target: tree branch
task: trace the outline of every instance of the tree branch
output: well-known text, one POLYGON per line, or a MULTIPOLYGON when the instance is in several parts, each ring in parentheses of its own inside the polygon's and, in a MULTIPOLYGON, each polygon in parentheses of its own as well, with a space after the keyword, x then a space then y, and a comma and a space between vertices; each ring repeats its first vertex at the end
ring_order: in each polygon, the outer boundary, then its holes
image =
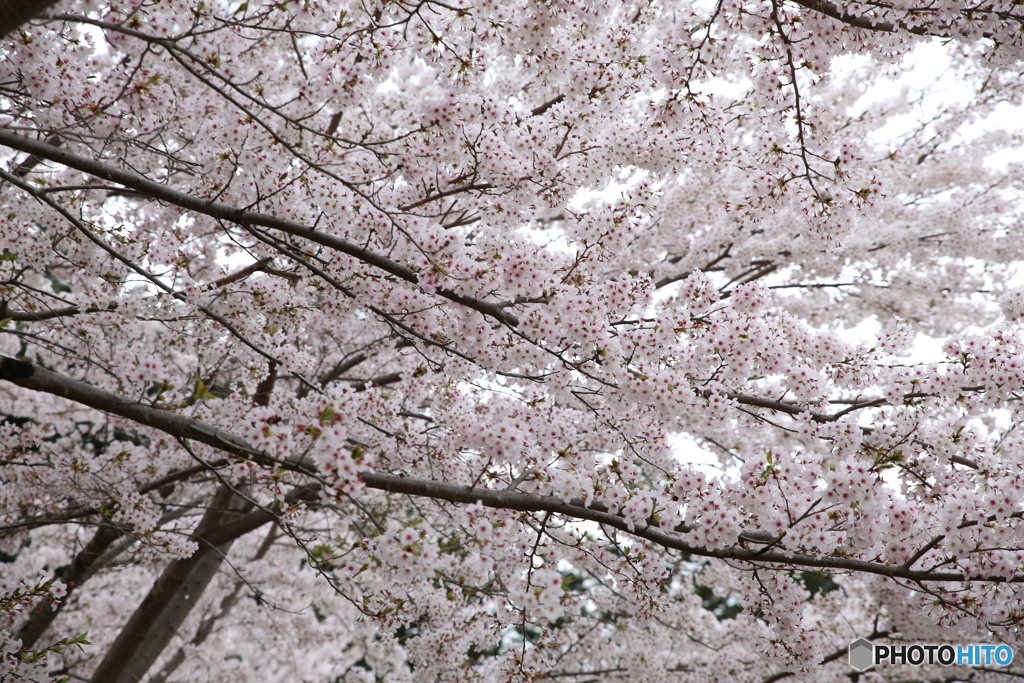
MULTIPOLYGON (((803 7, 825 15, 851 26, 868 30, 882 32, 894 32, 898 30, 898 26, 888 22, 872 20, 871 18, 848 14, 845 9, 826 0, 789 0, 803 7)), ((909 32, 925 35, 925 30, 922 26, 909 32)))
POLYGON ((9 34, 28 21, 40 15, 47 9, 54 4, 56 0, 0 0, 0 38, 9 34))
MULTIPOLYGON (((903 21, 891 22, 872 18, 868 16, 850 14, 842 7, 828 0, 789 0, 795 4, 830 17, 850 26, 877 32, 895 33, 901 31, 916 35, 943 38, 955 38, 952 26, 940 24, 931 26, 925 25, 910 25, 903 21)), ((990 12, 1007 21, 1013 21, 1019 25, 1024 24, 1024 17, 1007 12, 990 12)), ((959 13, 970 21, 972 15, 990 13, 984 8, 960 8, 959 13)), ((981 32, 983 38, 992 38, 992 32, 981 32)))
POLYGON ((85 580, 95 562, 101 557, 108 547, 122 535, 121 530, 111 524, 102 524, 97 530, 90 541, 74 558, 70 564, 57 570, 56 575, 67 585, 67 594, 63 600, 57 603, 46 601, 37 606, 28 620, 18 633, 18 637, 22 642, 23 647, 31 649, 59 614, 76 588, 85 580))
POLYGON ((222 485, 214 496, 209 508, 197 526, 193 536, 199 543, 199 549, 189 558, 172 560, 133 613, 93 674, 94 683, 135 683, 142 678, 192 609, 220 566, 234 538, 214 542, 210 541, 210 532, 216 528, 224 517, 233 517, 244 503, 230 488, 222 485))
MULTIPOLYGON (((242 588, 245 584, 242 580, 237 580, 231 593, 226 596, 221 600, 218 612, 204 618, 197 629, 189 645, 195 647, 201 645, 213 631, 217 622, 228 614, 237 602, 242 588)), ((163 683, 186 659, 186 646, 181 646, 159 671, 149 678, 149 683, 163 683)), ((280 527, 274 524, 251 561, 257 561, 264 557, 279 534, 280 527)))
MULTIPOLYGON (((638 522, 613 513, 601 504, 588 504, 582 499, 564 500, 548 495, 478 488, 381 472, 364 472, 361 479, 368 488, 460 504, 479 504, 496 509, 552 513, 600 523, 663 547, 701 556, 759 564, 843 570, 920 582, 959 582, 972 581, 1024 583, 1024 574, 1005 576, 968 575, 964 573, 923 571, 881 561, 869 561, 835 555, 817 555, 779 550, 749 549, 743 546, 713 547, 697 546, 685 541, 678 533, 693 530, 686 527, 665 531, 650 520, 638 522)), ((253 447, 240 437, 197 420, 139 404, 125 398, 19 360, 0 357, 0 378, 25 388, 49 393, 136 421, 178 437, 197 441, 267 466, 279 467, 316 476, 315 468, 305 459, 293 459, 283 462, 253 447)), ((205 537, 214 546, 257 528, 275 517, 271 511, 256 510, 205 537)), ((777 543, 780 538, 758 530, 745 530, 737 542, 777 543)))
POLYGON ((93 313, 102 312, 108 310, 114 310, 114 307, 106 308, 92 307, 82 310, 78 306, 74 306, 58 309, 53 309, 45 311, 11 311, 6 309, 7 303, 8 302, 4 301, 0 303, 0 320, 6 320, 24 322, 29 322, 44 321, 62 317, 68 317, 78 315, 82 313, 93 313))
MULTIPOLYGON (((0 129, 0 144, 34 155, 135 190, 146 196, 215 218, 235 223, 243 227, 254 225, 279 230, 340 252, 413 284, 418 284, 418 277, 415 271, 390 259, 337 236, 325 233, 292 221, 201 198, 153 181, 137 174, 128 172, 54 146, 0 129)), ((477 311, 512 327, 518 326, 518 318, 504 310, 502 304, 487 302, 444 288, 436 288, 437 294, 453 302, 477 311)))

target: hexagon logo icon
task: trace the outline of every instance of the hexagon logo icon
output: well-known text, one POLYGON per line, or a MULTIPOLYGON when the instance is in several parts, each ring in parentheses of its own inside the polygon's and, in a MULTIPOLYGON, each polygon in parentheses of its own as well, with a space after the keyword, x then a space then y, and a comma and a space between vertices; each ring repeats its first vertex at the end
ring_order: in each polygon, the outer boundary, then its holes
POLYGON ((874 665, 874 647, 870 640, 861 638, 849 644, 849 665, 859 671, 864 671, 874 665))

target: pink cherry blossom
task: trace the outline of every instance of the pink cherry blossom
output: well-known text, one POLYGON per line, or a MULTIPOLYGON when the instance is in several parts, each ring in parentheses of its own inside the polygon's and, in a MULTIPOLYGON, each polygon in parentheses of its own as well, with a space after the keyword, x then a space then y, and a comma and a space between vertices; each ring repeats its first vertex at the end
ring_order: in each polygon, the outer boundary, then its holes
MULTIPOLYGON (((410 3, 67 0, 0 17, 0 673, 2 681, 709 681, 849 680, 846 646, 862 636, 880 644, 1020 644, 1024 594, 1024 408, 1022 131, 1024 12, 1015 0, 869 3, 798 0, 724 0, 718 3, 497 0, 410 3)), ((1018 662, 1005 669, 880 666, 862 680, 996 680, 1024 674, 1018 662)))

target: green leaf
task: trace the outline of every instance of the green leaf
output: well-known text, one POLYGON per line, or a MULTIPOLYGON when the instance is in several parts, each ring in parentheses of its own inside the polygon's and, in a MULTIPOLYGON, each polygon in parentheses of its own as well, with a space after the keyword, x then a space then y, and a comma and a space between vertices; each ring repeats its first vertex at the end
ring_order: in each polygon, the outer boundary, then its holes
POLYGON ((215 394, 211 392, 210 388, 206 384, 204 380, 200 378, 197 380, 194 395, 194 399, 209 399, 216 398, 215 394))

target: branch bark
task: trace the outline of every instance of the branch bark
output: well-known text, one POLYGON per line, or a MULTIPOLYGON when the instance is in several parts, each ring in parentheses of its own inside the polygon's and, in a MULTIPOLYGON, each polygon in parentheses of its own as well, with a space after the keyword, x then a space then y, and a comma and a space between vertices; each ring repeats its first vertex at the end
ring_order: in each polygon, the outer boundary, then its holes
POLYGON ((70 564, 57 570, 56 575, 67 585, 67 594, 63 600, 57 603, 45 601, 38 605, 29 619, 19 632, 18 637, 26 649, 31 649, 56 618, 74 591, 87 577, 94 564, 103 554, 122 534, 121 530, 110 524, 102 524, 89 542, 74 558, 70 564))
MULTIPOLYGON (((653 520, 631 520, 613 512, 605 506, 578 499, 565 500, 548 495, 480 488, 379 472, 364 472, 361 479, 368 488, 460 504, 479 504, 498 509, 559 514, 571 518, 596 522, 664 547, 695 555, 757 564, 844 570, 918 582, 946 583, 971 581, 1024 583, 1024 574, 1006 576, 913 570, 906 566, 833 555, 813 555, 781 549, 778 544, 785 539, 760 530, 744 530, 737 539, 737 545, 710 548, 687 542, 680 534, 694 529, 686 527, 664 530, 653 520), (750 543, 767 545, 774 549, 746 547, 750 543)), ((178 437, 194 440, 259 463, 316 476, 315 468, 307 460, 293 459, 283 462, 253 447, 240 437, 193 419, 137 404, 125 398, 19 360, 0 357, 0 378, 25 388, 54 394, 106 412, 120 415, 178 437)), ((219 528, 205 537, 208 543, 215 546, 258 527, 274 518, 273 511, 257 510, 219 528)), ((963 527, 978 523, 969 521, 959 525, 963 527)), ((1020 518, 1019 512, 1009 516, 1020 518)))
MULTIPOLYGON (((227 615, 238 601, 242 589, 246 584, 239 579, 235 584, 232 592, 222 599, 219 606, 219 611, 204 618, 197 629, 189 644, 194 647, 201 645, 213 631, 218 621, 227 615)), ((182 646, 174 654, 161 668, 148 679, 148 683, 163 683, 186 659, 186 646, 182 646)), ((263 542, 251 561, 257 561, 264 557, 279 534, 280 527, 275 524, 270 530, 263 542)))
POLYGON ((111 308, 105 309, 97 307, 90 307, 84 310, 76 306, 40 311, 15 311, 7 310, 7 302, 3 300, 0 304, 0 320, 5 320, 27 322, 45 321, 62 317, 68 317, 82 314, 83 313, 94 313, 101 312, 105 310, 114 310, 111 308))
MULTIPOLYGON (((851 26, 868 30, 882 32, 896 32, 899 27, 889 22, 872 20, 870 18, 847 13, 845 9, 826 0, 790 0, 803 7, 825 15, 851 26)), ((926 33, 923 26, 909 32, 925 35, 926 33)))
POLYGON ((236 517, 246 504, 230 487, 221 485, 214 496, 207 511, 197 526, 194 535, 199 544, 198 550, 190 557, 171 562, 133 613, 93 674, 92 681, 96 683, 135 683, 143 677, 187 616, 219 568, 234 539, 230 539, 216 544, 210 542, 209 536, 220 524, 223 519, 236 517))
MULTIPOLYGON (((284 219, 201 198, 148 179, 140 175, 122 170, 60 148, 4 130, 0 130, 0 144, 133 189, 148 197, 175 205, 187 210, 234 223, 243 227, 260 226, 281 231, 345 254, 412 284, 418 284, 418 277, 415 271, 386 257, 371 251, 345 239, 284 219)), ((448 300, 479 312, 512 327, 518 326, 518 319, 506 311, 501 303, 486 302, 445 288, 437 288, 436 293, 448 300)))
POLYGON ((28 21, 42 14, 47 9, 54 4, 56 0, 0 0, 0 39, 15 30, 28 21))
MULTIPOLYGON (((893 22, 873 18, 869 16, 851 14, 841 6, 827 0, 789 0, 805 8, 825 15, 850 26, 876 32, 895 33, 901 31, 916 35, 943 38, 956 38, 955 26, 941 24, 929 25, 908 24, 904 19, 893 22)), ((988 12, 985 8, 962 8, 959 13, 969 22, 972 16, 988 12)), ((1007 12, 1000 13, 992 12, 1007 21, 1011 21, 1024 26, 1024 17, 1007 12)), ((992 32, 981 32, 983 38, 992 38, 992 32)))

